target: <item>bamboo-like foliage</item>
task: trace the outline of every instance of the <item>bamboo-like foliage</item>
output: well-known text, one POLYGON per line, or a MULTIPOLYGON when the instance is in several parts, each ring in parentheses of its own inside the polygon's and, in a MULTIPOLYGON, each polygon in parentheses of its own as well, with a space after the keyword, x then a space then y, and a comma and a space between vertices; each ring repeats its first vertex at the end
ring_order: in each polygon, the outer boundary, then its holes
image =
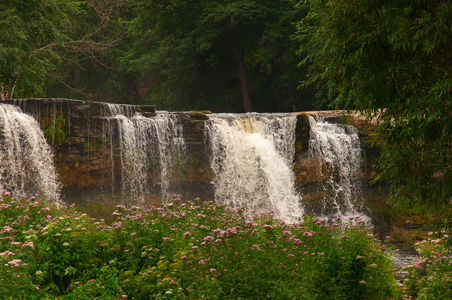
POLYGON ((419 0, 415 1, 333 0, 311 0, 309 15, 298 23, 298 37, 301 41, 300 52, 307 56, 303 62, 312 64, 310 76, 305 85, 314 84, 327 90, 334 107, 362 110, 378 124, 374 141, 381 145, 381 154, 378 164, 382 170, 380 178, 391 182, 393 202, 401 205, 406 204, 425 212, 438 214, 442 216, 434 221, 437 226, 451 229, 452 185, 452 75, 452 2, 444 0, 430 1, 419 0))

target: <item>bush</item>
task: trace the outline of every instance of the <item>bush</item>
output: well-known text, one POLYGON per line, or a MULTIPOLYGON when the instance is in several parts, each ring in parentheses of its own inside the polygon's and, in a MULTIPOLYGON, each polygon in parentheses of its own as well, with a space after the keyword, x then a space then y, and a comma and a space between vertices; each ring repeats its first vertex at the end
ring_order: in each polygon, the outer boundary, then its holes
POLYGON ((408 267, 409 274, 405 284, 409 289, 412 295, 416 297, 416 299, 452 299, 452 255, 444 246, 444 242, 448 239, 448 235, 444 234, 440 237, 433 238, 431 234, 428 239, 416 244, 416 249, 422 257, 422 258, 414 262, 412 266, 408 267))
POLYGON ((176 198, 164 207, 118 207, 109 226, 102 220, 98 221, 78 212, 74 208, 49 203, 44 199, 16 199, 3 192, 0 204, 0 289, 6 297, 21 299, 226 299, 391 299, 396 297, 396 287, 390 256, 360 220, 352 219, 331 224, 307 216, 299 223, 287 224, 273 217, 272 212, 247 219, 223 205, 210 202, 190 201, 185 203, 176 198))

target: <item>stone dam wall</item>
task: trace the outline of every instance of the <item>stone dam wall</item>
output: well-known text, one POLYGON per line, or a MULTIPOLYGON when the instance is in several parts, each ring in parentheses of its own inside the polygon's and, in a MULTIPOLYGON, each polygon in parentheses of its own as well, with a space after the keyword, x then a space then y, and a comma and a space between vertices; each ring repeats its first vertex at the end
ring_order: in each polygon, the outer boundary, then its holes
MULTIPOLYGON (((25 99, 3 100, 2 103, 20 106, 23 112, 32 115, 40 124, 49 143, 53 147, 55 155, 55 165, 59 179, 63 185, 63 190, 71 190, 119 185, 123 179, 120 143, 119 139, 118 124, 111 121, 111 105, 104 103, 65 99, 41 98, 43 99, 25 99), (105 134, 107 125, 109 134, 105 134)), ((184 158, 175 161, 168 177, 171 182, 183 186, 190 186, 194 188, 207 189, 212 179, 213 174, 209 164, 207 144, 204 135, 204 124, 209 121, 209 112, 188 112, 166 113, 176 117, 178 121, 182 126, 186 149, 184 158)), ((359 130, 364 151, 365 165, 363 176, 370 179, 377 173, 370 167, 377 150, 368 146, 368 136, 372 131, 372 126, 363 119, 355 115, 347 114, 343 111, 321 111, 319 112, 297 112, 296 141, 296 153, 294 159, 294 169, 296 184, 301 187, 319 182, 319 167, 314 158, 310 158, 308 154, 310 127, 307 115, 321 115, 331 123, 355 125, 359 130)), ((157 114, 154 106, 116 105, 128 118, 139 112, 143 117, 154 118, 157 114)), ((159 179, 159 171, 157 167, 151 177, 155 179, 155 185, 159 179)))

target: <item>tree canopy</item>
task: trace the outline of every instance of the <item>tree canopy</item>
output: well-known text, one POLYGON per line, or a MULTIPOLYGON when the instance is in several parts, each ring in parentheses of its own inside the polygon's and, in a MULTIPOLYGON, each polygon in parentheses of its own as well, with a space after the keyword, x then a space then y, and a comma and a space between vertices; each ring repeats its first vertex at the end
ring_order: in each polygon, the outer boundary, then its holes
POLYGON ((0 91, 1 98, 45 96, 44 88, 54 79, 70 87, 63 79, 68 72, 62 72, 66 62, 82 67, 84 60, 98 60, 98 52, 112 47, 122 36, 123 26, 113 19, 117 10, 123 4, 123 0, 104 1, 85 0, 81 1, 46 0, 5 0, 0 3, 0 91))
POLYGON ((298 89, 299 82, 304 78, 305 68, 298 68, 297 41, 293 39, 295 23, 307 13, 307 5, 294 6, 291 0, 246 1, 242 0, 221 1, 209 0, 196 1, 162 0, 67 1, 59 0, 5 0, 0 3, 1 26, 0 53, 2 98, 16 98, 44 96, 139 104, 156 104, 160 109, 179 110, 208 109, 214 111, 238 112, 247 111, 288 111, 313 108, 314 98, 312 91, 298 89))
POLYGON ((135 14, 129 24, 129 37, 133 45, 124 61, 130 71, 138 71, 149 79, 149 101, 171 108, 194 108, 213 109, 225 111, 278 110, 291 109, 292 104, 301 101, 301 94, 297 89, 298 83, 303 74, 297 67, 296 44, 291 37, 295 30, 293 23, 300 19, 305 10, 295 9, 289 1, 246 1, 242 0, 224 1, 215 1, 211 0, 195 1, 155 0, 151 1, 135 1, 135 14))
POLYGON ((310 12, 298 25, 298 35, 300 42, 300 50, 306 57, 303 63, 311 65, 308 80, 304 83, 326 88, 331 101, 335 107, 360 110, 377 123, 376 141, 381 147, 379 165, 383 171, 381 177, 391 182, 393 200, 400 204, 409 204, 427 211, 439 213, 444 216, 438 226, 451 228, 452 176, 452 53, 450 49, 452 42, 452 1, 403 0, 399 1, 371 0, 330 0, 309 0, 310 12))

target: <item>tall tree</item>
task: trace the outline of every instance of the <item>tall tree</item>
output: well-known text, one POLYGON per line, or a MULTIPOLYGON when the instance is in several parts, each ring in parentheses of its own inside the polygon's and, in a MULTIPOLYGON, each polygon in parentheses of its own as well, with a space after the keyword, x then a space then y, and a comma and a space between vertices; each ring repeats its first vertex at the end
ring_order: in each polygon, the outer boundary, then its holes
MULTIPOLYGON (((253 88, 259 80, 271 73, 278 78, 281 70, 277 68, 263 68, 271 65, 275 66, 283 60, 282 56, 290 52, 291 57, 295 57, 295 45, 290 38, 295 29, 290 23, 294 8, 289 1, 248 1, 243 0, 217 1, 209 0, 193 1, 160 0, 146 1, 136 1, 136 16, 129 24, 129 37, 135 45, 123 62, 129 66, 130 70, 139 71, 145 76, 149 76, 152 87, 150 91, 152 101, 158 101, 159 96, 163 98, 162 102, 171 107, 171 102, 180 109, 183 105, 215 107, 220 110, 239 111, 250 111, 260 107, 261 99, 253 99, 253 88), (273 47, 279 51, 262 50, 273 47), (278 41, 283 43, 268 44, 278 41)), ((295 63, 290 65, 292 70, 296 69, 295 63)))
POLYGON ((2 99, 11 98, 16 95, 21 97, 42 96, 44 84, 57 70, 59 64, 63 61, 70 61, 77 64, 80 60, 80 54, 84 54, 83 59, 96 59, 94 51, 111 47, 121 36, 121 27, 111 25, 114 21, 111 17, 123 1, 122 0, 106 1, 87 0, 83 1, 47 0, 5 0, 0 3, 0 94, 2 99), (95 15, 96 21, 87 29, 85 19, 95 15))
POLYGON ((377 122, 376 138, 381 145, 379 164, 383 172, 381 177, 389 180, 394 203, 407 204, 439 213, 443 216, 437 226, 452 229, 452 90, 452 2, 447 0, 403 0, 397 1, 375 0, 309 0, 310 12, 298 25, 298 35, 301 41, 300 51, 306 55, 305 63, 312 63, 308 83, 326 87, 335 107, 362 110, 377 122))

